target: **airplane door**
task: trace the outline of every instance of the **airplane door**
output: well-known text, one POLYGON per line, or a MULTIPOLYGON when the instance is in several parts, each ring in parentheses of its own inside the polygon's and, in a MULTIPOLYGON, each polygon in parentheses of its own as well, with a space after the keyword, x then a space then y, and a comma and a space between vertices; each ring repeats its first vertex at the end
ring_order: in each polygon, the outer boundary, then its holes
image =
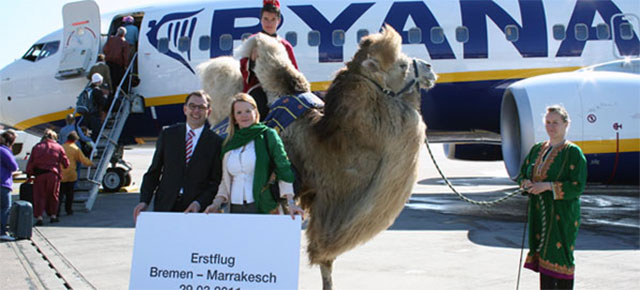
POLYGON ((620 13, 613 15, 610 21, 610 24, 612 28, 613 50, 616 58, 635 57, 640 56, 640 44, 639 40, 640 24, 640 19, 637 15, 620 13))
POLYGON ((90 68, 90 66, 95 60, 99 51, 100 43, 100 15, 98 5, 93 1, 80 1, 65 4, 63 7, 63 24, 62 55, 56 78, 63 79, 83 76, 90 68))

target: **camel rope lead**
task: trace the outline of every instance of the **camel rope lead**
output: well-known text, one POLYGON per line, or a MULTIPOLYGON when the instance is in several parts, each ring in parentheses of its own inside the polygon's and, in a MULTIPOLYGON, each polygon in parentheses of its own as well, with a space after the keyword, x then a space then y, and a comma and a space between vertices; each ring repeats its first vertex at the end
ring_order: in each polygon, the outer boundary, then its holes
POLYGON ((520 193, 525 191, 521 189, 518 189, 511 193, 505 196, 492 201, 477 201, 469 198, 458 192, 453 186, 448 179, 443 173, 439 167, 432 152, 430 148, 428 139, 425 134, 425 141, 428 152, 437 170, 445 182, 452 191, 462 200, 476 205, 491 206, 506 200, 520 193))
MULTIPOLYGON (((524 193, 525 191, 521 189, 516 190, 508 195, 493 201, 476 201, 468 198, 463 195, 456 190, 449 181, 444 175, 440 169, 430 148, 427 136, 425 134, 425 141, 428 151, 433 162, 437 170, 443 179, 452 191, 460 198, 465 201, 473 204, 480 205, 490 206, 496 204, 505 200, 519 193, 524 193)), ((523 251, 524 251, 525 237, 527 226, 527 219, 525 219, 520 256, 520 259, 518 265, 518 272, 516 286, 516 290, 520 289, 519 288, 521 275, 523 251)), ((528 202, 526 207, 528 208, 528 202)), ((527 213, 528 216, 528 209, 527 213)))

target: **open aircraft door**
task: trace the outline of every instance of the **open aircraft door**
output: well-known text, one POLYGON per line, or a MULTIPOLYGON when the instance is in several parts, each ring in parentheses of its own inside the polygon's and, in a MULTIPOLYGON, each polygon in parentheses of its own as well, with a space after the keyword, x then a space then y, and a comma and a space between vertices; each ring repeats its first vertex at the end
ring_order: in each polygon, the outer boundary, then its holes
POLYGON ((637 45, 640 32, 640 19, 637 15, 628 13, 620 13, 612 16, 610 23, 612 28, 614 49, 613 49, 615 57, 619 58, 640 57, 640 47, 637 45), (623 45, 625 48, 623 53, 618 48, 623 45))
POLYGON ((62 8, 63 21, 62 57, 56 74, 56 78, 63 79, 83 76, 90 69, 90 65, 96 60, 99 51, 101 35, 100 32, 100 15, 98 5, 93 1, 80 1, 66 4, 62 8))

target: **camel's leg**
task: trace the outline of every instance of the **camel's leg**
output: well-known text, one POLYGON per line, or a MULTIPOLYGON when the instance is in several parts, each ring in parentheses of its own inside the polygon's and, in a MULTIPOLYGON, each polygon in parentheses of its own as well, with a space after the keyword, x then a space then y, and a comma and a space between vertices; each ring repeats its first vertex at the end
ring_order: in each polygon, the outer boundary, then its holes
POLYGON ((334 259, 329 261, 326 261, 320 264, 321 274, 322 276, 323 290, 331 290, 332 288, 332 267, 334 259))

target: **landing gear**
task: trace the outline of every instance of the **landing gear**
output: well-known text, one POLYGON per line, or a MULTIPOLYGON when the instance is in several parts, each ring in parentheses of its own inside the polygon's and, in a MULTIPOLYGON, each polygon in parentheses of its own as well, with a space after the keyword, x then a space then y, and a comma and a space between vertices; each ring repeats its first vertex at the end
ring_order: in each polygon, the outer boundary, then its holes
POLYGON ((122 168, 118 167, 114 168, 108 168, 103 178, 102 184, 105 192, 118 192, 122 187, 127 186, 131 184, 131 176, 129 172, 122 168))
POLYGON ((111 167, 107 169, 106 173, 104 174, 102 182, 103 190, 106 192, 116 192, 120 191, 122 187, 125 187, 131 185, 132 179, 130 173, 132 168, 129 163, 122 159, 124 147, 123 146, 119 146, 112 156, 111 160, 111 167), (126 168, 118 167, 116 166, 120 164, 126 168))
POLYGON ((132 178, 130 172, 126 172, 125 177, 125 181, 123 186, 125 187, 130 186, 132 182, 132 178))

